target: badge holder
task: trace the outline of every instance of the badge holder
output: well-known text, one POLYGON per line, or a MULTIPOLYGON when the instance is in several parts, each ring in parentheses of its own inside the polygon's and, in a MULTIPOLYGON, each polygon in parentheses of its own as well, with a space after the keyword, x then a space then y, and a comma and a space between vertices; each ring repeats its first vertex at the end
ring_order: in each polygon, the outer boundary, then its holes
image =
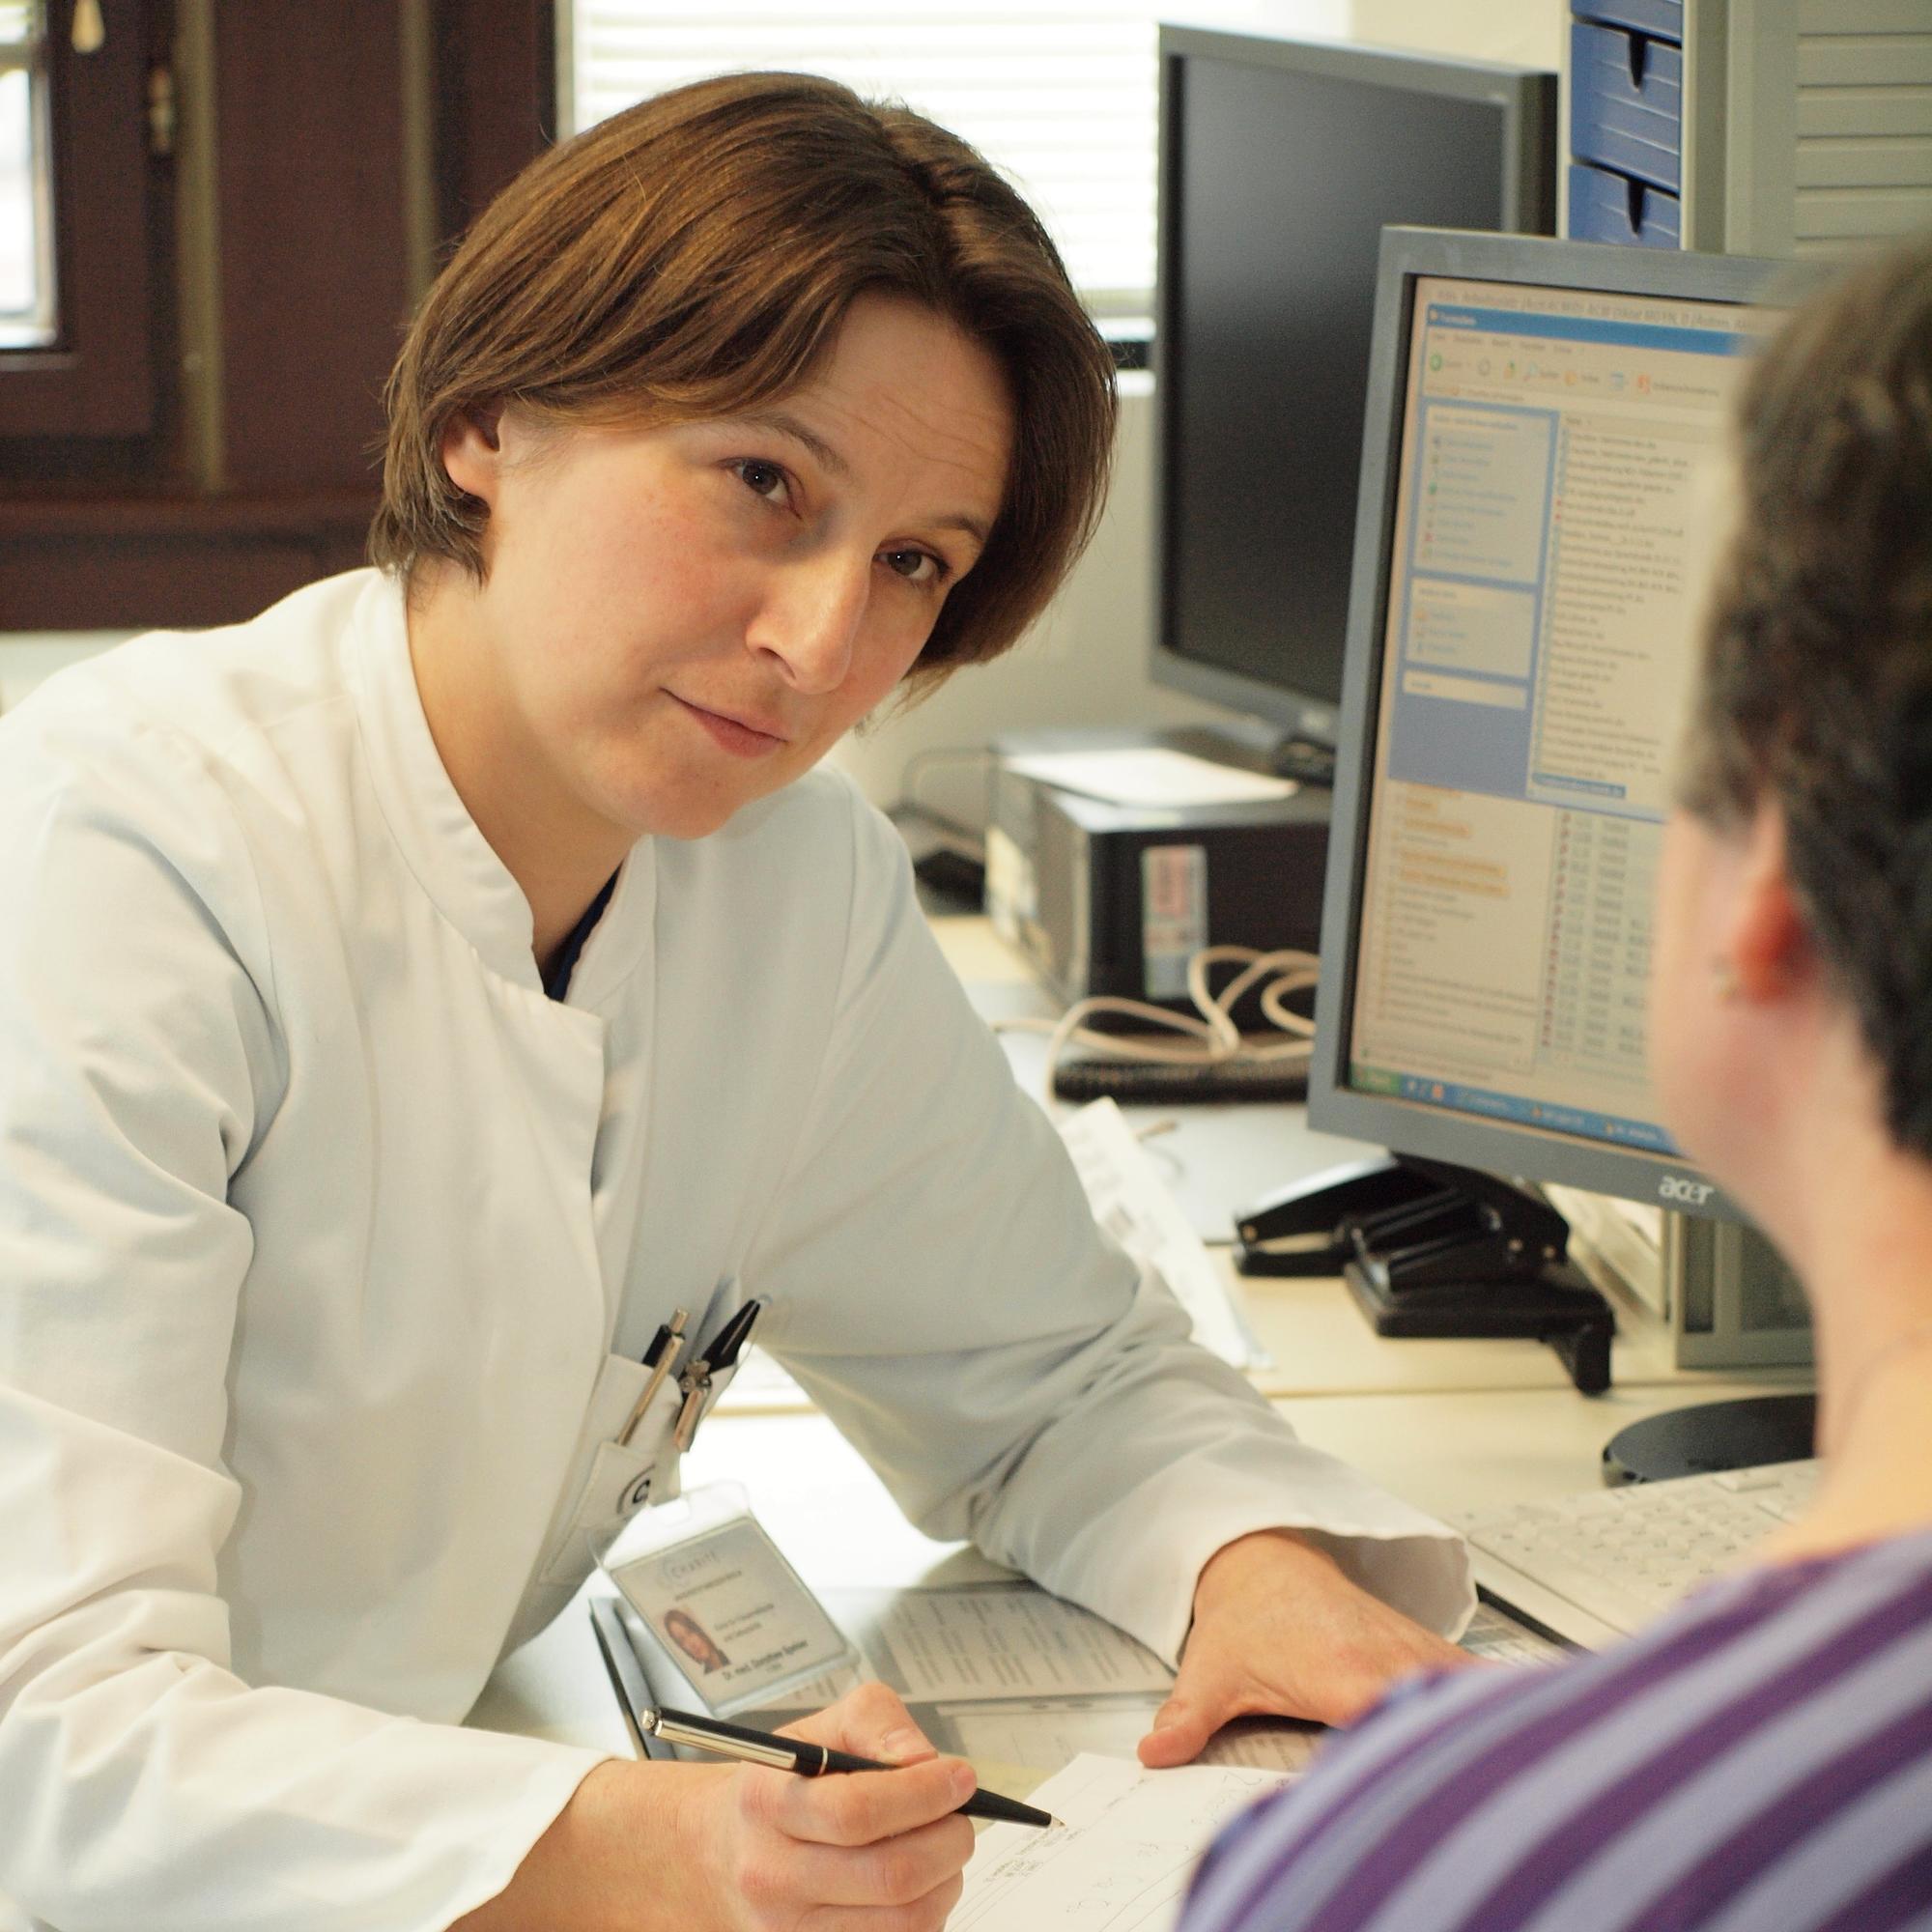
POLYGON ((743 1487, 720 1481, 653 1507, 627 1522, 598 1550, 599 1570, 616 1593, 620 1617, 658 1701, 721 1716, 770 1706, 803 1684, 835 1671, 849 1680, 859 1668, 860 1656, 753 1515, 743 1487))

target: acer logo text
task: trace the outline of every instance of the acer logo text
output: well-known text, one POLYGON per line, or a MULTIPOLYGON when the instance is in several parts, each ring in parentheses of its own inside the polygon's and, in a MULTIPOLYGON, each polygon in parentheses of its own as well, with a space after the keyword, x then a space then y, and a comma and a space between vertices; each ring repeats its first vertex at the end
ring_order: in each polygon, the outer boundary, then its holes
POLYGON ((1666 1203, 1704 1204, 1714 1190, 1714 1184, 1673 1176, 1662 1179, 1659 1187, 1660 1198, 1666 1203))

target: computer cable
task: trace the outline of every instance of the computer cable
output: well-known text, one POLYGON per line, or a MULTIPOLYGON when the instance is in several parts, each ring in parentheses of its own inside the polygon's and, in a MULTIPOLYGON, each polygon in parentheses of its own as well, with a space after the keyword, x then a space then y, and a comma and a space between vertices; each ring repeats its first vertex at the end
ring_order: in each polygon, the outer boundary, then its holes
MULTIPOLYGON (((1071 1044, 1105 1057, 1106 1071, 1092 1058, 1074 1064, 1083 1071, 1072 1084, 1114 1076, 1113 1097, 1133 1097, 1128 1067, 1175 1068, 1178 1084, 1184 1084, 1189 1069, 1199 1076, 1192 1092, 1147 1095, 1157 1102, 1225 1096, 1208 1092, 1210 1070, 1236 1066, 1303 1072, 1313 1048, 1314 1021, 1287 1006, 1289 997, 1314 987, 1320 972, 1316 955, 1297 950, 1267 951, 1216 945, 1197 952, 1187 963, 1187 988, 1196 1015, 1115 996, 1094 996, 1075 1002, 1059 1020, 1014 1017, 994 1022, 995 1030, 1036 1031, 1048 1034, 1043 1091, 1049 1106, 1056 1097, 1081 1097, 1063 1089, 1064 1056, 1071 1044), (1136 1018, 1184 1037, 1176 1041, 1099 1032, 1086 1023, 1101 1012, 1136 1018), (1277 1031, 1277 1036, 1244 1037, 1232 1016, 1236 1003, 1256 986, 1262 1014, 1277 1031), (1209 988, 1210 970, 1232 963, 1241 968, 1217 994, 1209 988)), ((1260 1073, 1236 1077, 1260 1084, 1260 1073)), ((1250 1088, 1245 1097, 1264 1097, 1250 1088)))

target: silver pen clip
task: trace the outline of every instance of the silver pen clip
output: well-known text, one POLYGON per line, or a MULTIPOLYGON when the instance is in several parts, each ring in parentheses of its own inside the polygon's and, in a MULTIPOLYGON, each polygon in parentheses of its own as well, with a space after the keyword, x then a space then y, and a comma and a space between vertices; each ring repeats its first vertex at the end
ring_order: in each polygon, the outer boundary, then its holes
POLYGON ((709 1361, 701 1358, 680 1378, 679 1385, 684 1397, 673 1430, 673 1442, 679 1454, 688 1451, 692 1445, 712 1383, 709 1361))

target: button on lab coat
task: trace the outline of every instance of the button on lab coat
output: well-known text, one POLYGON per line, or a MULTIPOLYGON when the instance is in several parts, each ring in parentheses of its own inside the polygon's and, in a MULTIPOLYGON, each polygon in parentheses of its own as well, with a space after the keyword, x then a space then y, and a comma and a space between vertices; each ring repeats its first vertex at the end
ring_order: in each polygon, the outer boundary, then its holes
POLYGON ((1233 1372, 1191 1345, 1173 1300, 1099 1237, 1049 1123, 1021 1094, 931 942, 894 835, 838 776, 814 773, 698 841, 645 839, 631 852, 561 1005, 540 988, 527 904, 442 772, 414 687, 397 586, 362 571, 309 587, 243 627, 139 639, 58 677, 0 725, 0 1921, 186 1932, 437 1927, 497 1892, 597 1757, 551 1743, 458 1729, 502 1649, 566 1597, 589 1559, 568 1542, 594 1410, 674 1305, 719 1317, 737 1293, 769 1299, 763 1335, 926 1530, 965 1537, 1175 1656, 1200 1563, 1234 1535, 1277 1522, 1319 1527, 1369 1583, 1437 1627, 1454 1628, 1469 1601, 1463 1554, 1444 1532, 1298 1443, 1233 1372))

